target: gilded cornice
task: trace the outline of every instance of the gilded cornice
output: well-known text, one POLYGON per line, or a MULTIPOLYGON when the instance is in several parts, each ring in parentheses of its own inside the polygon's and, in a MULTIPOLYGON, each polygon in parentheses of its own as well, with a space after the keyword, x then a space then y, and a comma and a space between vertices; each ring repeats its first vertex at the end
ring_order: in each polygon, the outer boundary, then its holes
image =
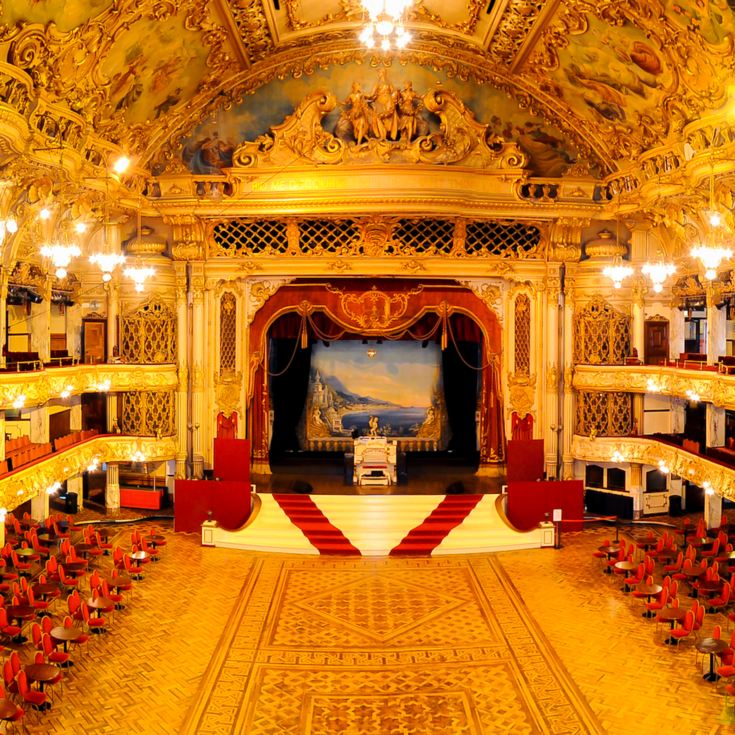
POLYGON ((25 395, 25 403, 27 407, 44 405, 49 400, 58 398, 62 392, 68 390, 71 396, 89 392, 99 392, 99 386, 109 381, 109 391, 134 392, 156 390, 174 390, 178 384, 176 365, 79 364, 74 366, 54 368, 40 371, 13 373, 0 373, 0 410, 9 409, 20 394, 25 395))
POLYGON ((142 452, 148 462, 158 462, 175 458, 178 450, 178 441, 173 437, 158 439, 153 438, 110 435, 96 437, 86 442, 50 456, 37 462, 26 469, 21 469, 6 477, 0 479, 0 506, 10 510, 43 492, 56 481, 62 482, 83 472, 96 460, 100 462, 130 462, 134 452, 142 452))
POLYGON ((687 400, 687 389, 697 393, 702 401, 730 410, 735 410, 735 375, 726 375, 713 371, 688 370, 672 367, 650 366, 597 366, 577 365, 574 370, 573 386, 576 390, 588 392, 599 391, 642 393, 656 393, 687 400))
POLYGON ((646 465, 657 467, 660 459, 664 461, 669 467, 672 474, 678 475, 700 486, 706 481, 710 482, 717 493, 731 500, 735 499, 735 468, 729 468, 709 460, 704 456, 687 452, 681 448, 638 436, 606 438, 592 438, 575 435, 572 442, 572 454, 574 458, 581 461, 611 463, 613 453, 617 451, 623 458, 622 462, 646 465))

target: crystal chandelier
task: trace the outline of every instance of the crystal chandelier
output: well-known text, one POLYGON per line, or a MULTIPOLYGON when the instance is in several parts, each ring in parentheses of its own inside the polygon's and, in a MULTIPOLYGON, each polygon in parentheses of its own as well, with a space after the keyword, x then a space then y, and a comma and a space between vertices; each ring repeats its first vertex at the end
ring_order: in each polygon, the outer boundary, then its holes
POLYGON ((147 279, 153 277, 155 274, 155 269, 151 267, 129 267, 124 270, 124 275, 134 280, 136 292, 144 292, 144 285, 147 279))
POLYGON ((609 278, 613 281, 614 288, 620 289, 624 280, 632 275, 634 271, 632 267, 623 265, 621 262, 612 266, 608 266, 603 269, 603 275, 609 278))
POLYGON ((60 243, 52 243, 43 246, 40 251, 42 256, 51 260, 55 269, 55 276, 59 279, 64 279, 67 275, 67 269, 73 258, 81 256, 81 249, 76 245, 67 245, 60 243))
POLYGON ((11 218, 0 220, 0 245, 2 244, 7 234, 13 234, 17 232, 18 228, 17 222, 11 218))
POLYGON ((705 270, 705 278, 711 281, 717 277, 717 270, 722 262, 732 257, 733 253, 732 249, 710 245, 701 244, 691 250, 691 256, 699 260, 705 270))
POLYGON ((710 281, 714 280, 717 276, 717 271, 722 262, 732 257, 733 253, 732 249, 717 244, 717 240, 722 241, 725 236, 722 217, 715 204, 714 185, 714 163, 710 177, 709 208, 706 213, 711 232, 712 244, 700 243, 691 250, 691 256, 699 260, 705 270, 705 278, 710 281))
POLYGON ((674 265, 661 262, 655 263, 647 263, 642 266, 641 270, 642 274, 649 277, 653 285, 653 289, 655 293, 661 293, 663 290, 663 285, 667 278, 676 272, 676 268, 674 265))
POLYGON ((403 49, 411 39, 404 25, 406 12, 412 4, 412 0, 362 0, 363 5, 369 16, 369 21, 359 36, 360 40, 369 48, 373 48, 377 45, 384 51, 388 51, 394 48, 403 49))
POLYGON ((90 263, 98 264, 103 273, 102 278, 103 282, 109 282, 112 277, 112 273, 118 265, 122 266, 126 260, 125 255, 110 253, 99 253, 90 256, 89 259, 90 263))

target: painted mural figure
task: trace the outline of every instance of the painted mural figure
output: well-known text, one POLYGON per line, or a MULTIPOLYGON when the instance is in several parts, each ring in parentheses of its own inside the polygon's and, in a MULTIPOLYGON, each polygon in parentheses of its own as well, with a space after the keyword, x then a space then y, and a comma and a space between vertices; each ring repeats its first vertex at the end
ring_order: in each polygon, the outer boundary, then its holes
POLYGON ((373 135, 378 138, 396 140, 398 133, 398 103, 399 93, 390 83, 387 79, 385 69, 380 69, 378 73, 378 81, 370 97, 373 103, 372 110, 372 127, 373 135))
POLYGON ((369 437, 374 437, 378 436, 379 424, 379 420, 377 416, 370 416, 368 424, 369 424, 368 433, 369 437))

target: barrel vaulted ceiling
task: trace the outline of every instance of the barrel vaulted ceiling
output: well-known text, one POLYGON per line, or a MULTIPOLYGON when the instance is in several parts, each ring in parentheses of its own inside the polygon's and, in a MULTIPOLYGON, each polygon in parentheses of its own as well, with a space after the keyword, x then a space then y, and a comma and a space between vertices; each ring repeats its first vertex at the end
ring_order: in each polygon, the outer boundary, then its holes
POLYGON ((211 115, 239 104, 251 93, 273 81, 307 77, 318 71, 356 62, 365 65, 414 63, 456 80, 503 92, 531 115, 560 131, 581 158, 604 174, 657 145, 673 140, 689 122, 729 106, 734 63, 735 4, 726 0, 627 0, 418 0, 409 14, 413 39, 399 57, 388 57, 364 50, 356 36, 365 16, 358 0, 3 0, 0 6, 0 47, 7 63, 32 79, 34 91, 45 104, 68 108, 82 119, 85 130, 138 156, 140 165, 162 169, 175 157, 182 140, 211 115))

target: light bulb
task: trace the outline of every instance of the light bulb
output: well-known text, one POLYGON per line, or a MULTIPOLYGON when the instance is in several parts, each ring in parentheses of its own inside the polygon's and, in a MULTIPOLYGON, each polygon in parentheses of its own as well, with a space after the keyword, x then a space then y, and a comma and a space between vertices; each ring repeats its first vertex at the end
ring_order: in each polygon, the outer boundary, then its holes
POLYGON ((122 174, 127 170, 130 165, 130 160, 127 156, 121 155, 113 164, 113 168, 114 172, 118 174, 122 174))
POLYGON ((8 219, 5 224, 7 231, 12 234, 18 232, 18 226, 17 222, 13 219, 8 219))
POLYGON ((713 227, 719 227, 722 222, 722 218, 719 212, 713 210, 709 215, 709 224, 713 227))
POLYGON ((103 282, 108 282, 112 279, 112 275, 108 272, 104 272, 106 273, 103 273, 102 278, 103 282))
POLYGON ((61 267, 56 269, 55 274, 58 279, 62 279, 66 278, 67 274, 67 270, 61 267))
POLYGON ((40 210, 39 215, 40 219, 46 221, 44 220, 48 220, 51 216, 51 211, 47 208, 45 207, 40 210))
POLYGON ((82 222, 78 222, 75 226, 75 231, 79 234, 86 232, 87 228, 87 227, 86 223, 82 222))

